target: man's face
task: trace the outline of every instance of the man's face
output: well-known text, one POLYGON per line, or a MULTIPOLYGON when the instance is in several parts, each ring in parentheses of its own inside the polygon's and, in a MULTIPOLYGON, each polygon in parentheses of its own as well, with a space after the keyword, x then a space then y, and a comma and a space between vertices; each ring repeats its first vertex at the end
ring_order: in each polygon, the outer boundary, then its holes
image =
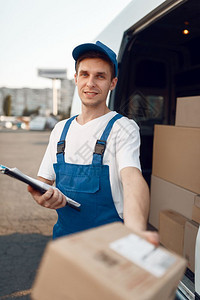
POLYGON ((83 105, 88 106, 93 106, 97 107, 106 104, 106 100, 109 90, 113 90, 115 87, 117 82, 117 78, 111 79, 111 72, 110 65, 105 61, 99 58, 86 58, 79 63, 79 67, 75 76, 75 82, 78 88, 79 97, 80 97, 83 105))

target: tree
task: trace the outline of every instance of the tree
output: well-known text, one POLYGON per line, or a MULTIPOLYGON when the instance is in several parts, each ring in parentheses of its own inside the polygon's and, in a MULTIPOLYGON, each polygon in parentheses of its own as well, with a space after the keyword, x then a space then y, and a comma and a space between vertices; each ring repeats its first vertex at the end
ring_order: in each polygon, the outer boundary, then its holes
POLYGON ((5 116, 11 116, 11 104, 12 100, 11 95, 6 95, 8 96, 5 96, 3 103, 3 109, 5 116))
POLYGON ((30 114, 29 115, 29 111, 27 107, 28 106, 26 106, 23 111, 22 116, 29 116, 30 114))

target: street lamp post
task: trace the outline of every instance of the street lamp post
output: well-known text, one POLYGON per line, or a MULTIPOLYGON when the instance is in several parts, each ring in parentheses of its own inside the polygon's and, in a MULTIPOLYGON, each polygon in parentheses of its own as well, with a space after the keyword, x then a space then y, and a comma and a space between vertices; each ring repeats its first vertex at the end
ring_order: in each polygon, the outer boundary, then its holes
POLYGON ((56 116, 58 113, 58 101, 56 83, 56 79, 52 79, 53 89, 53 114, 56 116))

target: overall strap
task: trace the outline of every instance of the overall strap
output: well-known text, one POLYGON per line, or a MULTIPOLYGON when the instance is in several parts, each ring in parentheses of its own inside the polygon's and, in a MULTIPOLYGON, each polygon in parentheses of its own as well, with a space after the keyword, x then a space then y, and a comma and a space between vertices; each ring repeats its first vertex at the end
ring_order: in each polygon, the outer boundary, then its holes
POLYGON ((72 122, 77 116, 78 115, 74 116, 67 120, 63 129, 59 142, 57 144, 57 161, 58 163, 65 162, 64 156, 65 152, 65 141, 68 130, 72 122))
POLYGON ((95 149, 93 155, 93 159, 92 164, 95 165, 101 165, 103 161, 103 157, 105 150, 106 146, 106 142, 113 126, 116 120, 121 119, 119 118, 123 117, 123 116, 119 114, 116 114, 108 123, 106 127, 103 132, 101 137, 99 141, 98 139, 95 146, 95 149))

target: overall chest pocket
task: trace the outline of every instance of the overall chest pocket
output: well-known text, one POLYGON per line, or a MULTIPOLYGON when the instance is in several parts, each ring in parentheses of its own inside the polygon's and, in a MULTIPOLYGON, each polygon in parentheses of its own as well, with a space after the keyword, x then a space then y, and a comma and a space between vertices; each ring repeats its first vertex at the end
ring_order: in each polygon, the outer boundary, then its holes
POLYGON ((78 175, 73 176, 73 175, 61 174, 59 182, 59 185, 63 187, 61 188, 69 192, 89 193, 90 194, 96 193, 100 188, 100 179, 98 176, 78 175))

